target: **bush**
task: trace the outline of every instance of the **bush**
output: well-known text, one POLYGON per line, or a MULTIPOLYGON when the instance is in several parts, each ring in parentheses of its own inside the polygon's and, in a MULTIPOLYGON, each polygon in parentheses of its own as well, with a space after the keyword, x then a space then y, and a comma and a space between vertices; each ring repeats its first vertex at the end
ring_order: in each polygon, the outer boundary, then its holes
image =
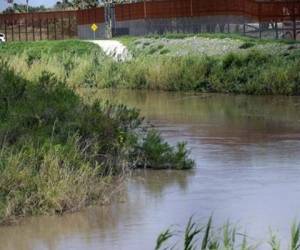
POLYGON ((244 43, 238 48, 243 49, 247 49, 255 46, 255 44, 251 42, 246 42, 244 43))
POLYGON ((188 159, 189 152, 186 148, 185 143, 178 143, 176 148, 170 146, 168 143, 164 142, 159 133, 154 130, 150 130, 147 134, 143 141, 141 149, 142 161, 138 164, 141 166, 157 169, 173 168, 178 169, 191 169, 194 165, 194 161, 188 159))
POLYGON ((142 121, 137 110, 128 108, 123 105, 113 105, 107 102, 103 103, 98 100, 87 104, 71 89, 64 83, 60 81, 51 73, 43 72, 37 81, 33 82, 24 79, 16 75, 7 65, 2 63, 0 69, 0 194, 0 222, 6 222, 16 216, 56 213, 77 209, 96 201, 105 202, 109 193, 109 187, 113 187, 112 176, 119 176, 131 169, 137 167, 158 167, 153 159, 154 154, 159 159, 160 167, 183 169, 191 168, 194 164, 188 157, 188 152, 183 145, 175 149, 162 140, 159 135, 155 133, 155 140, 149 140, 149 134, 142 125, 142 121), (162 151, 149 150, 157 147, 162 151))

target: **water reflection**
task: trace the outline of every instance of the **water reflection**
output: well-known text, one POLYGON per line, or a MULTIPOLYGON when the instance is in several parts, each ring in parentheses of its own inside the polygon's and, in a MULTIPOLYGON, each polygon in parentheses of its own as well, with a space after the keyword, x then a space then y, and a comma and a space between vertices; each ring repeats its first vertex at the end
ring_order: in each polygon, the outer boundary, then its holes
POLYGON ((15 249, 79 249, 128 250, 153 249, 155 238, 160 231, 173 224, 184 225, 190 216, 194 214, 204 222, 213 211, 216 225, 221 225, 228 219, 241 225, 252 236, 258 240, 268 240, 269 226, 280 231, 283 238, 289 234, 289 226, 296 217, 300 218, 299 182, 300 172, 300 97, 254 97, 204 94, 133 91, 99 91, 99 97, 117 102, 121 102, 140 109, 143 115, 160 129, 169 142, 187 141, 197 165, 196 170, 187 172, 173 171, 137 171, 130 177, 126 186, 124 202, 113 202, 110 206, 89 208, 81 212, 58 217, 44 217, 25 219, 21 225, 0 228, 0 249, 10 250, 15 249))
POLYGON ((58 249, 102 249, 101 245, 106 249, 110 249, 110 245, 120 246, 119 242, 125 232, 128 226, 132 227, 132 221, 137 221, 144 216, 145 196, 159 202, 163 197, 164 193, 177 188, 183 192, 188 188, 188 178, 193 175, 193 171, 189 171, 185 173, 181 171, 152 171, 138 170, 132 174, 130 180, 127 184, 127 190, 122 195, 123 202, 117 201, 107 206, 99 206, 88 208, 81 212, 59 216, 44 216, 25 219, 18 225, 6 227, 0 227, 0 249, 11 250, 47 249, 51 250, 58 249), (135 195, 130 197, 125 197, 128 193, 134 191, 135 195))
POLYGON ((133 107, 138 107, 146 118, 155 123, 163 125, 171 123, 180 132, 181 126, 186 125, 190 128, 193 136, 198 134, 205 139, 213 140, 217 143, 230 138, 238 142, 245 143, 276 139, 279 137, 283 138, 296 139, 300 138, 299 128, 300 114, 300 99, 297 97, 271 97, 234 96, 217 94, 194 94, 188 93, 184 94, 176 93, 136 91, 106 91, 99 91, 99 94, 102 98, 111 100, 115 102, 125 103, 133 107))
POLYGON ((189 182, 191 177, 195 174, 194 170, 187 171, 165 170, 167 171, 151 170, 139 170, 134 172, 132 177, 131 184, 135 183, 136 185, 130 188, 135 189, 137 185, 139 187, 142 186, 148 193, 157 197, 162 197, 167 189, 171 189, 177 187, 184 192, 188 189, 189 182))

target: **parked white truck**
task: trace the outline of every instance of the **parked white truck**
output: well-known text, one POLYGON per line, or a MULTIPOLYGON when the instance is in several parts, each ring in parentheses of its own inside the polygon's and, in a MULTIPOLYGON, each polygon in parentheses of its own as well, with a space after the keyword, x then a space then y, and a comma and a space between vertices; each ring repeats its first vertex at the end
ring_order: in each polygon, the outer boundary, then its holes
POLYGON ((1 33, 0 34, 0 43, 4 43, 5 41, 5 34, 1 33))

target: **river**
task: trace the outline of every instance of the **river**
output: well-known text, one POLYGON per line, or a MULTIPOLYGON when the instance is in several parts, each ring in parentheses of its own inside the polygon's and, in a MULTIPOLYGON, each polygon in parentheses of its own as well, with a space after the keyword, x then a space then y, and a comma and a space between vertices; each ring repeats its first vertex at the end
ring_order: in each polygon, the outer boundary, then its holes
POLYGON ((219 226, 229 220, 256 242, 268 241, 270 227, 282 237, 286 239, 291 224, 296 218, 300 219, 300 180, 300 97, 259 97, 165 92, 147 91, 99 91, 99 97, 127 104, 132 107, 137 107, 150 123, 156 126, 170 143, 174 144, 179 141, 186 141, 197 166, 193 171, 136 171, 127 181, 124 201, 114 202, 106 207, 92 207, 79 212, 62 216, 49 216, 24 219, 21 224, 7 227, 0 227, 0 249, 7 250, 15 249, 20 250, 42 249, 53 250, 64 249, 139 250, 148 250, 153 249, 157 235, 169 226, 176 228, 182 227, 192 215, 200 222, 205 223, 210 215, 213 215, 214 225, 219 226))

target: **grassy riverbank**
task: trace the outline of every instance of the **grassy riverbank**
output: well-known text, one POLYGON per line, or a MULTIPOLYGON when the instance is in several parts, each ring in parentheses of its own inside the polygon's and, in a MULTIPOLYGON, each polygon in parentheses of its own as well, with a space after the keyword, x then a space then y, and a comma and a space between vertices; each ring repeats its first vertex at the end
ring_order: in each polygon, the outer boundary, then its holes
POLYGON ((2 62, 0 69, 0 224, 8 222, 16 217, 30 215, 61 213, 75 210, 95 202, 106 202, 116 188, 121 177, 131 169, 143 167, 150 168, 163 168, 186 169, 193 167, 193 161, 189 159, 185 144, 179 143, 175 148, 164 142, 158 133, 145 127, 137 111, 121 105, 116 106, 98 101, 86 102, 64 83, 58 80, 54 75, 44 71, 36 81, 29 81, 18 75, 2 62))
POLYGON ((192 218, 190 218, 182 235, 183 235, 179 242, 183 244, 178 245, 178 231, 174 230, 174 228, 170 228, 161 233, 158 237, 156 243, 155 250, 170 249, 177 249, 190 250, 194 249, 209 250, 237 250, 235 249, 246 250, 264 249, 277 250, 283 249, 292 250, 297 250, 300 246, 300 224, 295 223, 291 226, 290 237, 289 241, 285 241, 286 246, 282 247, 279 237, 271 231, 267 241, 265 242, 256 242, 244 232, 240 232, 236 227, 228 222, 223 226, 218 228, 214 227, 212 218, 209 219, 206 225, 202 225, 198 223, 192 218))
POLYGON ((300 95, 300 45, 294 42, 262 40, 233 36, 229 38, 219 35, 184 36, 176 35, 167 35, 163 37, 154 36, 145 38, 125 37, 120 39, 126 44, 133 55, 133 59, 123 63, 119 63, 104 55, 96 45, 77 41, 62 41, 6 44, 0 48, 0 57, 7 61, 9 65, 25 79, 36 81, 43 70, 53 73, 57 79, 64 81, 74 89, 85 88, 115 88, 152 89, 180 91, 216 92, 257 95, 300 95))

